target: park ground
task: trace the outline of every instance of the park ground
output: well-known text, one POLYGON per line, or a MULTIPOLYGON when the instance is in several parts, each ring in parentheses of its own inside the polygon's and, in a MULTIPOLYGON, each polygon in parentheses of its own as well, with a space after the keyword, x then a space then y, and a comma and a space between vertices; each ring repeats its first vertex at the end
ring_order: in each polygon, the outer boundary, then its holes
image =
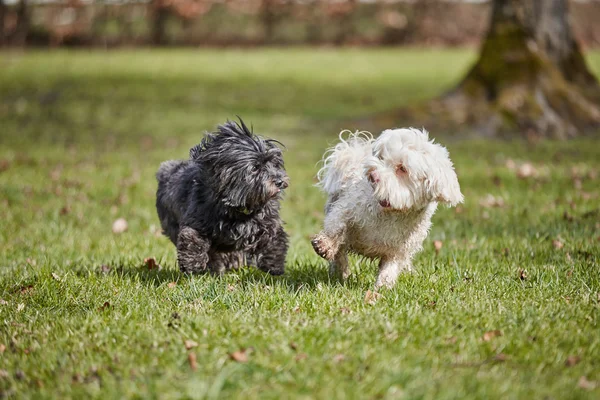
MULTIPOLYGON (((415 274, 402 276, 394 289, 371 294, 377 266, 364 260, 353 259, 351 278, 344 284, 328 279, 325 262, 313 253, 308 238, 320 229, 324 197, 314 185, 319 158, 341 129, 364 129, 372 115, 437 95, 458 80, 475 57, 469 50, 386 50, 271 50, 59 51, 0 53, 0 397, 37 398, 413 398, 434 399, 495 398, 599 398, 600 390, 600 145, 589 137, 566 142, 474 140, 458 132, 431 132, 451 150, 466 202, 456 209, 440 208, 423 251, 415 259, 415 274), (248 268, 221 277, 181 275, 177 270, 174 246, 161 235, 154 207, 155 171, 162 160, 186 157, 188 149, 218 123, 237 114, 253 124, 256 132, 282 140, 291 183, 281 209, 291 241, 285 276, 275 278, 248 268), (129 227, 124 233, 113 233, 113 221, 124 217, 129 227)), ((600 74, 600 53, 587 55, 591 68, 600 74)))

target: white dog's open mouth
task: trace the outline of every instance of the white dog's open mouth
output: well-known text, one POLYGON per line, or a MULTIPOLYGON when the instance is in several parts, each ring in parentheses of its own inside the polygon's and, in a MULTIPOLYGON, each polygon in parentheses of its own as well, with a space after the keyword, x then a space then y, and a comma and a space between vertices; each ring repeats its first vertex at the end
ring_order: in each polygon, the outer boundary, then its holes
POLYGON ((380 200, 379 203, 382 208, 390 208, 391 206, 389 200, 385 199, 387 200, 380 200))

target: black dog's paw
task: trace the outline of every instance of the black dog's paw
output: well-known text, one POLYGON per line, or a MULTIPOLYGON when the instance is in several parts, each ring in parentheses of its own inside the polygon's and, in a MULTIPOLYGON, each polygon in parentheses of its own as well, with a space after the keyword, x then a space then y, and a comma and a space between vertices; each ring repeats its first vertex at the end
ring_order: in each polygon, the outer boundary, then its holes
POLYGON ((206 272, 209 259, 207 252, 208 248, 208 243, 198 235, 197 231, 188 227, 184 227, 179 233, 177 243, 177 250, 178 262, 181 272, 188 273, 201 273, 206 272))

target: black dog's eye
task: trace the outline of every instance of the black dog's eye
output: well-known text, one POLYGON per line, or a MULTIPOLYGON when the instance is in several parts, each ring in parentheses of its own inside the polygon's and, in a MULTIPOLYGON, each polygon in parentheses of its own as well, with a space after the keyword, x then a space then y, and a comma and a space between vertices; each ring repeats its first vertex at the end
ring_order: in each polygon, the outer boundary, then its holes
POLYGON ((250 170, 252 173, 256 173, 258 170, 258 166, 256 165, 251 165, 250 170))

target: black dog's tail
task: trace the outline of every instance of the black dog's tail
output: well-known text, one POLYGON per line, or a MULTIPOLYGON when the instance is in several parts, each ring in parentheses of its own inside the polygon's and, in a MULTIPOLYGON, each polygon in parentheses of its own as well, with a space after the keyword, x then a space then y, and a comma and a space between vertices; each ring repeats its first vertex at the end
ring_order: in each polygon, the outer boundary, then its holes
POLYGON ((180 160, 171 160, 162 162, 156 174, 156 177, 159 183, 163 183, 168 181, 170 176, 171 176, 185 164, 185 162, 180 160))

